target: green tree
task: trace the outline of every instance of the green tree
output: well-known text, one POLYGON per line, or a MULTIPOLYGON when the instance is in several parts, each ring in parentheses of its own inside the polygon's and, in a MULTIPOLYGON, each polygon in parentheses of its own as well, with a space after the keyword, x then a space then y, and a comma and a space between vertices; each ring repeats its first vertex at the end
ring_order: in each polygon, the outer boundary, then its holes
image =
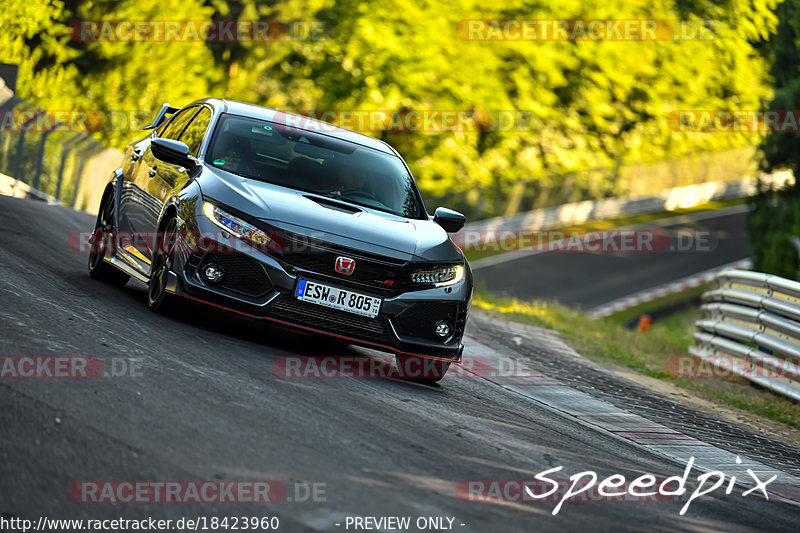
MULTIPOLYGON (((393 4, 374 0, 210 0, 70 1, 11 0, 7 18, 21 18, 9 36, 0 37, 24 67, 20 94, 42 106, 103 110, 145 110, 147 119, 163 100, 179 105, 208 94, 297 111, 394 111, 447 110, 473 113, 472 122, 456 130, 400 132, 390 127, 364 132, 387 140, 404 155, 430 202, 446 202, 474 217, 501 214, 520 208, 627 193, 632 184, 620 169, 705 152, 752 146, 761 142, 760 132, 744 132, 719 135, 674 131, 668 119, 672 111, 690 109, 759 109, 771 98, 767 41, 776 28, 775 0, 725 1, 568 0, 556 3, 539 0, 509 0, 493 4, 471 0, 399 0, 393 4), (478 41, 465 39, 458 26, 465 19, 659 19, 705 26, 708 39, 649 41, 478 41), (279 20, 287 30, 285 38, 266 42, 86 42, 68 38, 69 23, 82 20, 279 20), (498 116, 516 116, 514 125, 499 128, 498 116), (311 36, 297 29, 314 27, 311 36)), ((110 144, 132 139, 138 132, 105 130, 100 137, 110 144)))
MULTIPOLYGON (((758 193, 749 201, 752 209, 748 216, 748 238, 753 251, 753 268, 758 271, 770 273, 794 279, 798 268, 798 254, 792 242, 792 236, 800 236, 800 188, 795 183, 777 191, 760 183, 758 193)), ((796 0, 785 0, 778 9, 779 21, 777 32, 772 43, 772 62, 770 71, 776 91, 769 107, 774 110, 800 110, 800 63, 798 51, 798 37, 800 33, 800 3, 796 0)), ((797 173, 799 162, 797 132, 776 131, 768 133, 761 145, 762 158, 761 163, 762 169, 769 172, 780 169, 790 169, 797 173)))

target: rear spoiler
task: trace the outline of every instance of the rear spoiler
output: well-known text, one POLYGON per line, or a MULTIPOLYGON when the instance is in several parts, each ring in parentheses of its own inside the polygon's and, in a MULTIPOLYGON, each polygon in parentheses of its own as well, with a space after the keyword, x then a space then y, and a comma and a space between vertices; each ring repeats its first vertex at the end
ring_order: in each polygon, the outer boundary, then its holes
POLYGON ((162 124, 173 114, 182 108, 171 107, 168 103, 163 103, 161 108, 158 114, 151 124, 147 125, 142 128, 144 130, 156 129, 162 124))

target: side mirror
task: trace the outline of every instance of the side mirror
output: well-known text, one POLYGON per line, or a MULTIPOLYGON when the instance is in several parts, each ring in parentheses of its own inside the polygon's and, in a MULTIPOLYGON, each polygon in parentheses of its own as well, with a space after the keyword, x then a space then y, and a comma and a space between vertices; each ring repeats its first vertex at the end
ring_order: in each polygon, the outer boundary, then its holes
POLYGON ((193 167, 193 161, 189 154, 189 147, 183 142, 171 139, 161 138, 155 138, 151 140, 150 147, 152 152, 155 157, 163 161, 185 167, 193 167))
POLYGON ((447 233, 456 233, 462 229, 466 222, 466 217, 462 214, 452 210, 442 207, 436 209, 434 216, 433 221, 440 225, 447 233))

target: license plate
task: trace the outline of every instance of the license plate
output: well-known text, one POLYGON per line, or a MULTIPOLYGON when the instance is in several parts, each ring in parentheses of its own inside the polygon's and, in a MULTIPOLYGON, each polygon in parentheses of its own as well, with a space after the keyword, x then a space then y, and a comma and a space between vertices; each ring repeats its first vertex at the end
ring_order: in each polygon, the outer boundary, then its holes
POLYGON ((378 315, 382 303, 382 299, 302 279, 299 279, 295 292, 295 298, 301 300, 363 316, 374 318, 378 315))

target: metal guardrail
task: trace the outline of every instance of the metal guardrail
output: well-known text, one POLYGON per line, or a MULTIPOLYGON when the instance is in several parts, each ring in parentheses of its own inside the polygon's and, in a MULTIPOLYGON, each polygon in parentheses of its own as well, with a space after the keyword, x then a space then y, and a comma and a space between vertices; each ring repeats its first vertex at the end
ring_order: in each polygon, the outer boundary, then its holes
POLYGON ((703 317, 696 322, 697 330, 694 334, 695 344, 688 349, 691 354, 708 362, 721 371, 734 373, 758 385, 796 400, 800 401, 800 283, 773 275, 741 270, 727 270, 716 275, 711 289, 703 294, 703 317))
MULTIPOLYGON (((738 181, 726 182, 716 181, 671 188, 654 195, 637 197, 619 197, 570 203, 516 214, 511 216, 497 217, 467 223, 463 231, 515 230, 536 231, 552 229, 594 220, 604 220, 617 217, 665 211, 695 206, 709 201, 743 197, 751 195, 756 191, 757 178, 749 177, 738 181)), ((758 179, 771 185, 780 186, 795 179, 790 171, 780 171, 772 174, 762 174, 758 179)))
MULTIPOLYGON (((19 98, 5 85, 5 81, 0 77, 0 173, 19 181, 24 187, 16 187, 21 190, 30 188, 29 197, 58 201, 69 206, 76 206, 79 190, 86 186, 84 172, 87 163, 92 157, 107 149, 85 132, 74 132, 65 127, 62 132, 62 122, 46 121, 46 128, 37 124, 37 118, 48 113, 19 98)), ((89 202, 93 208, 95 202, 89 202)))

